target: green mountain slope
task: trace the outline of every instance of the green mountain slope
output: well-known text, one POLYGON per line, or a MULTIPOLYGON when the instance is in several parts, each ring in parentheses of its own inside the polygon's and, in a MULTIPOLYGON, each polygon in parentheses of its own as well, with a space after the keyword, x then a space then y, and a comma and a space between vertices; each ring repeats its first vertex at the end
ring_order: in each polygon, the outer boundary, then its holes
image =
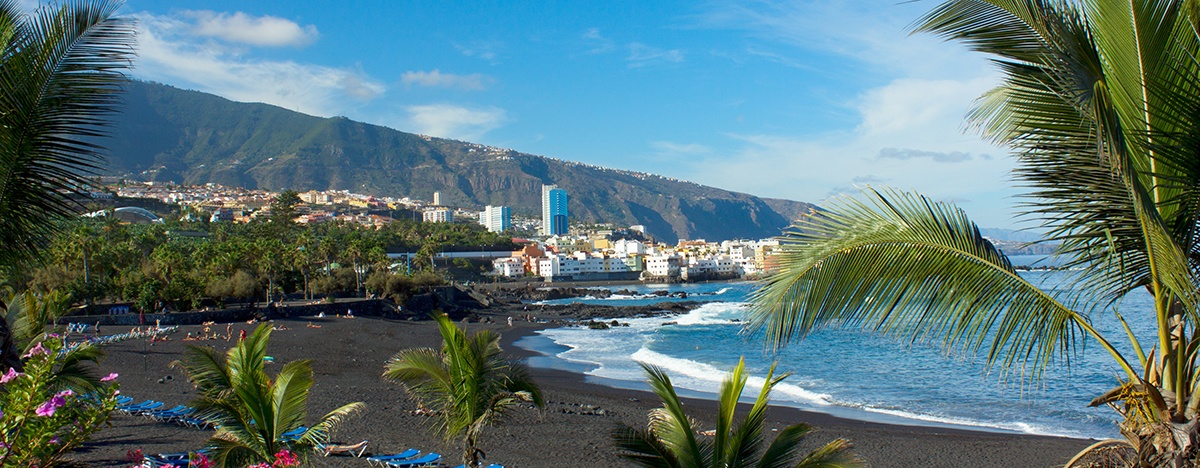
POLYGON ((569 191, 571 220, 645 226, 659 240, 757 238, 777 235, 794 214, 807 212, 813 205, 785 200, 764 200, 754 196, 643 173, 597 167, 459 141, 427 137, 340 118, 318 118, 269 105, 233 102, 213 95, 135 81, 128 86, 125 111, 115 120, 112 139, 106 142, 112 151, 112 173, 131 173, 153 180, 200 184, 211 182, 251 188, 309 190, 344 190, 382 196, 409 196, 431 200, 433 191, 442 191, 444 203, 475 209, 487 205, 508 205, 517 213, 538 216, 541 208, 540 185, 554 183, 569 191))

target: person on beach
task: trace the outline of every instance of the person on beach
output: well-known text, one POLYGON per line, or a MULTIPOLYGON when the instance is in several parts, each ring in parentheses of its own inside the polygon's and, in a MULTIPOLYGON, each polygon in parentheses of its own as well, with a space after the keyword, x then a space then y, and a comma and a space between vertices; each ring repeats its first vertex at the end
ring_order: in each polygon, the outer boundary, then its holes
POLYGON ((509 327, 512 327, 513 325, 513 319, 510 315, 508 318, 507 316, 507 323, 509 327))

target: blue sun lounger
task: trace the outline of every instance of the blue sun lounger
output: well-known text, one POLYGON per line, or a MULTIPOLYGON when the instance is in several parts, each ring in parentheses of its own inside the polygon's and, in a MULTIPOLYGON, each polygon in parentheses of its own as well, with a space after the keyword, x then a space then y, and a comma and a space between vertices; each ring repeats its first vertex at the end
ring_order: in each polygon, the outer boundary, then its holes
POLYGON ((179 405, 173 408, 164 410, 158 410, 146 412, 145 415, 153 419, 159 420, 164 419, 168 419, 172 417, 181 416, 188 414, 195 410, 185 405, 179 405))
POLYGON ((441 459, 441 455, 436 453, 431 453, 419 458, 407 460, 387 461, 386 466, 397 468, 404 467, 416 467, 436 464, 441 459))
POLYGON ((125 411, 132 414, 148 414, 164 406, 163 402, 154 401, 150 404, 144 407, 128 410, 125 411))
POLYGON ((420 450, 411 448, 401 453, 389 455, 382 455, 367 457, 368 463, 384 466, 387 461, 395 461, 409 459, 417 456, 421 453, 420 450))
POLYGON ((280 435, 280 440, 288 442, 297 440, 309 429, 304 426, 302 426, 295 429, 288 431, 280 435))
MULTIPOLYGON (((142 466, 146 468, 187 468, 189 465, 189 458, 185 452, 182 457, 169 457, 162 455, 148 455, 144 457, 142 466)), ((177 455, 175 454, 167 454, 170 455, 177 455)))
POLYGON ((164 403, 152 400, 148 400, 134 405, 126 405, 117 407, 118 410, 128 413, 135 413, 143 411, 150 411, 161 407, 164 403))

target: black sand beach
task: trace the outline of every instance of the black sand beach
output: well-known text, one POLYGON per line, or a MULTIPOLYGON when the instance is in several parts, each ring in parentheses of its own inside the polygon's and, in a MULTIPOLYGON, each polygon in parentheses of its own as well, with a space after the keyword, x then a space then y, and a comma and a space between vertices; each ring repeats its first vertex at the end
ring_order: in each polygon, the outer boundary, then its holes
MULTIPOLYGON (((346 402, 365 402, 368 409, 342 426, 334 435, 336 440, 351 443, 369 439, 369 453, 395 453, 411 447, 443 454, 445 463, 459 464, 459 449, 430 435, 428 417, 411 414, 415 407, 400 386, 380 379, 385 360, 404 348, 441 346, 434 323, 368 318, 326 318, 276 320, 268 353, 276 359, 267 372, 274 372, 287 361, 312 358, 316 382, 309 402, 310 420, 346 402)), ((505 424, 487 429, 483 442, 488 461, 511 467, 602 467, 631 465, 617 458, 608 433, 620 423, 640 427, 646 423, 646 412, 659 404, 655 396, 647 392, 611 388, 586 382, 582 375, 547 369, 532 369, 548 403, 544 411, 529 409, 516 412, 505 424)), ((819 429, 807 442, 815 447, 839 436, 853 441, 857 453, 874 467, 1056 467, 1093 441, 870 423, 775 406, 768 415, 768 427, 776 429, 802 421, 819 429)), ((196 394, 182 372, 168 365, 180 357, 187 344, 210 345, 224 351, 231 343, 224 341, 182 341, 188 332, 198 332, 203 326, 185 326, 165 342, 130 341, 107 346, 102 372, 120 372, 121 392, 140 401, 153 398, 171 405, 188 403, 196 394)), ((146 454, 200 449, 210 433, 134 416, 119 415, 76 458, 98 466, 127 466, 126 452, 140 449, 146 454)), ((487 326, 503 332, 505 350, 520 357, 530 353, 512 345, 513 341, 546 326, 517 321, 511 329, 499 315, 493 324, 468 324, 468 332, 487 326)), ((702 422, 714 421, 715 401, 687 400, 688 412, 702 422)), ((316 459, 318 465, 366 467, 365 461, 352 458, 316 459)), ((239 323, 231 326, 234 341, 241 330, 252 331, 256 324, 239 323)), ((213 325, 212 329, 223 334, 227 325, 213 325)))

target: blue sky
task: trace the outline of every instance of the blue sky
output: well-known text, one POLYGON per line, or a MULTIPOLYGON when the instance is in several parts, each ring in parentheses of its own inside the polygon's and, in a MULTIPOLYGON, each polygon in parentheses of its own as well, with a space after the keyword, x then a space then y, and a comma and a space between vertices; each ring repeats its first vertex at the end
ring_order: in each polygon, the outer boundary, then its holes
POLYGON ((999 81, 984 57, 926 35, 910 36, 906 28, 938 2, 858 1, 582 2, 474 2, 160 1, 128 0, 123 11, 139 19, 139 57, 133 76, 244 101, 265 102, 319 116, 340 115, 405 131, 477 142, 609 167, 649 172, 762 196, 819 202, 868 184, 918 190, 937 199, 955 201, 983 226, 1011 227, 1015 193, 1009 176, 1013 159, 963 128, 963 117, 974 99, 999 81))

